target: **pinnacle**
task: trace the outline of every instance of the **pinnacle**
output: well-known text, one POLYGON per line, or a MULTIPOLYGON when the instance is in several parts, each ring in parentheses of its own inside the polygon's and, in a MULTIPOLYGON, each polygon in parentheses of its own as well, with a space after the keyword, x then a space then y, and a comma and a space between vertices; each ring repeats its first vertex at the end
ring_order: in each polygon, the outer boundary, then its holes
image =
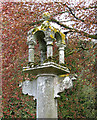
POLYGON ((42 13, 43 19, 48 20, 50 17, 50 13, 49 12, 45 12, 43 14, 42 13))

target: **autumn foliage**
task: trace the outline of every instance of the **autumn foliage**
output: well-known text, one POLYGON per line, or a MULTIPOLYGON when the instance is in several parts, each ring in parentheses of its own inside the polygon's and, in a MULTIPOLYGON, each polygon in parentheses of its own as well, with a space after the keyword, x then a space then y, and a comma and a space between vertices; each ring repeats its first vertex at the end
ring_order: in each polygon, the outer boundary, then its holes
MULTIPOLYGON (((27 95, 23 95, 21 89, 19 87, 19 83, 24 80, 28 80, 33 79, 33 76, 30 76, 27 74, 22 73, 22 67, 27 65, 28 60, 28 56, 27 35, 27 31, 35 27, 40 25, 43 21, 42 17, 42 13, 46 12, 46 11, 50 12, 51 16, 50 21, 55 22, 61 26, 63 30, 69 30, 68 37, 68 42, 67 46, 65 50, 65 64, 70 70, 72 74, 77 73, 78 77, 76 81, 74 81, 74 85, 72 89, 66 90, 62 93, 58 99, 58 117, 61 118, 96 118, 95 101, 95 87, 96 81, 95 77, 96 69, 96 44, 92 41, 97 39, 97 37, 95 33, 95 29, 97 22, 95 18, 96 14, 96 3, 94 2, 86 7, 83 2, 77 4, 72 7, 70 3, 56 2, 50 2, 46 3, 34 2, 33 3, 29 2, 3 2, 2 13, 2 41, 1 39, 2 45, 2 104, 3 118, 36 118, 36 102, 32 99, 34 98, 27 95), (71 26, 65 24, 67 20, 72 21, 71 26), (61 18, 63 13, 64 20, 61 18), (66 16, 65 13, 69 13, 66 16)), ((38 58, 39 53, 38 52, 39 45, 35 46, 37 53, 36 57, 38 58)), ((57 55, 57 49, 56 45, 54 49, 56 53, 57 55)), ((37 63, 38 59, 35 59, 37 63)))

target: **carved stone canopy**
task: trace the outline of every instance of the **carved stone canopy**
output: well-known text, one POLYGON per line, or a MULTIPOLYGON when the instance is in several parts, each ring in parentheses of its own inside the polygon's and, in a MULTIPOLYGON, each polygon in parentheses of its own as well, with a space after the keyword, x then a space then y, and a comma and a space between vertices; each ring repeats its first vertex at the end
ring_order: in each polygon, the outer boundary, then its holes
POLYGON ((47 59, 50 58, 54 57, 53 56, 53 42, 56 41, 55 44, 56 42, 56 44, 59 48, 59 63, 64 63, 64 48, 66 47, 65 40, 65 34, 60 31, 60 30, 55 28, 51 23, 50 21, 49 23, 50 14, 46 12, 46 13, 43 14, 44 21, 40 26, 30 30, 29 32, 28 30, 27 41, 27 42, 29 46, 29 62, 32 63, 34 62, 34 45, 38 44, 37 43, 37 40, 39 44, 39 48, 41 55, 41 63, 43 63, 46 58, 46 54, 47 55, 47 59))
POLYGON ((28 37, 27 42, 31 41, 30 40, 36 42, 34 41, 38 40, 41 46, 44 46, 48 40, 49 37, 49 40, 53 41, 56 40, 57 44, 64 44, 65 46, 65 34, 61 32, 59 32, 61 31, 57 29, 53 26, 51 24, 49 21, 44 21, 40 26, 30 30, 29 32, 28 30, 28 37), (31 39, 32 37, 32 40, 31 39))
POLYGON ((27 39, 28 43, 30 40, 36 42, 34 41, 37 40, 39 41, 41 46, 44 46, 48 39, 47 39, 48 37, 50 41, 51 38, 51 42, 53 40, 57 40, 55 41, 59 44, 60 43, 61 44, 65 44, 65 34, 60 31, 60 30, 55 28, 51 23, 50 21, 49 23, 50 14, 48 12, 44 12, 46 13, 43 13, 43 16, 42 14, 44 21, 40 26, 30 30, 29 32, 28 30, 28 41, 27 39), (32 37, 32 40, 31 39, 32 37))

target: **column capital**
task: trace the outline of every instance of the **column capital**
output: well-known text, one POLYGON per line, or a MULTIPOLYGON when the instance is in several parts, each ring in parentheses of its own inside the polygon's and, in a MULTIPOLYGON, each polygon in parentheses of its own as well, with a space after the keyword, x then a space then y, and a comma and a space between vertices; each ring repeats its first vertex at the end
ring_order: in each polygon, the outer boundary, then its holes
POLYGON ((42 15, 42 16, 44 20, 49 20, 50 18, 50 13, 48 12, 44 12, 42 15))
POLYGON ((28 35, 27 38, 27 44, 30 45, 28 44, 32 45, 30 44, 35 45, 37 44, 33 35, 28 35))
POLYGON ((48 45, 52 45, 53 47, 53 41, 47 41, 47 45, 46 43, 47 47, 48 45))
POLYGON ((46 74, 39 74, 35 77, 37 78, 43 76, 49 76, 56 77, 58 75, 52 74, 48 74, 50 73, 46 74))
POLYGON ((64 52, 64 47, 65 49, 66 45, 59 45, 61 46, 57 46, 59 47, 59 51, 63 50, 64 52))
POLYGON ((46 35, 44 39, 47 43, 49 41, 53 42, 54 38, 53 38, 48 35, 46 35))
POLYGON ((64 47, 66 47, 66 45, 62 43, 56 43, 56 44, 59 48, 64 47))
POLYGON ((29 44, 28 47, 28 49, 34 49, 34 44, 29 44))

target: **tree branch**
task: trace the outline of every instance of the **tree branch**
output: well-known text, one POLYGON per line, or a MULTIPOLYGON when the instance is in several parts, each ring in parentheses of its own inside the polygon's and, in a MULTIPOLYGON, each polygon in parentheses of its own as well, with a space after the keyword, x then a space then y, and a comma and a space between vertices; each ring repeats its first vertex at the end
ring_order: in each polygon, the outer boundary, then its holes
MULTIPOLYGON (((75 8, 78 12, 78 10, 82 10, 83 9, 83 10, 90 9, 97 8, 96 4, 95 6, 84 7, 84 9, 83 7, 78 9, 76 8, 75 8)), ((65 4, 67 3, 63 4, 64 6, 68 6, 65 4)))
MULTIPOLYGON (((75 15, 72 11, 72 9, 68 6, 66 5, 70 12, 76 19, 81 21, 84 22, 86 21, 84 20, 79 18, 75 16, 75 15)), ((91 23, 96 24, 97 24, 97 22, 94 22, 90 21, 91 23)), ((95 8, 97 7, 96 5, 95 8)))
POLYGON ((90 9, 97 8, 97 6, 93 6, 91 7, 92 6, 84 8, 76 9, 79 10, 84 9, 82 10, 90 9))
POLYGON ((69 13, 69 11, 65 11, 63 12, 59 12, 55 14, 52 15, 54 16, 65 13, 69 13))
POLYGON ((44 20, 40 20, 40 21, 33 22, 30 24, 29 25, 31 26, 42 23, 44 20))
POLYGON ((62 22, 69 22, 74 20, 67 20, 65 21, 59 21, 62 22))
POLYGON ((62 27, 66 28, 72 31, 72 32, 76 31, 75 32, 82 34, 87 37, 94 39, 97 39, 97 35, 91 35, 83 31, 80 31, 74 28, 72 28, 61 23, 55 19, 51 19, 50 21, 54 22, 61 26, 62 27))

